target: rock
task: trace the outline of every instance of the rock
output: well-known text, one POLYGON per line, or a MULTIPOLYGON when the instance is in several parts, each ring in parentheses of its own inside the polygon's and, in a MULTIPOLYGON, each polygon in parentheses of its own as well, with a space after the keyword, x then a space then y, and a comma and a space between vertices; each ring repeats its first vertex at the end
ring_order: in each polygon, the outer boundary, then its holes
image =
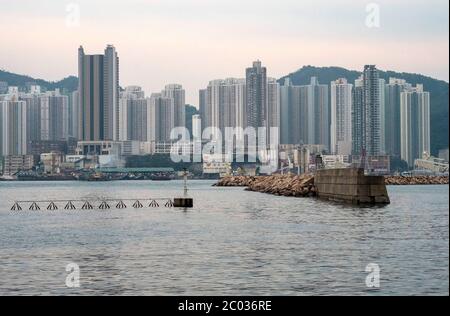
POLYGON ((304 175, 300 176, 288 175, 274 175, 270 176, 246 177, 241 176, 227 177, 220 180, 215 186, 234 187, 239 186, 246 187, 247 191, 261 192, 275 195, 286 196, 305 197, 315 195, 314 179, 312 175, 304 175))
MULTIPOLYGON (((246 191, 258 192, 271 194, 281 196, 310 197, 317 196, 317 189, 314 185, 314 175, 272 175, 270 176, 229 176, 221 179, 214 185, 221 187, 246 187, 246 191)), ((413 185, 436 184, 449 184, 449 177, 423 176, 405 177, 399 176, 388 176, 384 178, 387 185, 413 185)))
POLYGON ((385 181, 386 185, 443 185, 449 183, 449 178, 445 176, 413 176, 409 177, 399 176, 386 176, 385 181))

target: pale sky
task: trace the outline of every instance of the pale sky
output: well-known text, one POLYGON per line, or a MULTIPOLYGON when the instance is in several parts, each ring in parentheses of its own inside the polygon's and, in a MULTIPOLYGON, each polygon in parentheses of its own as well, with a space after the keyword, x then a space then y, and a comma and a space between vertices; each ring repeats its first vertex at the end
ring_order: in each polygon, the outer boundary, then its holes
POLYGON ((307 65, 322 66, 339 66, 360 71, 364 64, 376 64, 380 69, 418 73, 449 81, 449 0, 270 0, 23 0, 0 0, 0 25, 2 32, 2 43, 0 51, 0 69, 54 81, 70 75, 77 75, 77 48, 82 44, 87 54, 102 53, 107 44, 113 44, 117 49, 120 60, 120 86, 141 85, 146 93, 159 92, 167 83, 180 83, 186 88, 187 103, 198 105, 198 89, 206 87, 210 80, 231 77, 245 77, 245 68, 259 58, 268 69, 269 76, 279 78, 307 65), (380 11, 380 27, 366 27, 366 6, 370 3, 378 4, 380 11), (80 20, 76 21, 78 7, 80 20))

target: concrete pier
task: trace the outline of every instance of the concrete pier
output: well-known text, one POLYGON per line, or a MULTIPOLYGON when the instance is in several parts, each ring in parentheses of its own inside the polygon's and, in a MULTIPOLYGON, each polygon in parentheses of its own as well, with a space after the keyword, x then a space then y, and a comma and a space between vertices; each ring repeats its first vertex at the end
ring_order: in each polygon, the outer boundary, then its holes
POLYGON ((383 176, 366 176, 363 169, 325 169, 316 171, 314 178, 314 184, 319 198, 333 201, 349 203, 356 205, 366 205, 389 204, 390 202, 383 176))
POLYGON ((179 208, 193 208, 193 199, 191 198, 175 198, 174 201, 174 207, 179 208))

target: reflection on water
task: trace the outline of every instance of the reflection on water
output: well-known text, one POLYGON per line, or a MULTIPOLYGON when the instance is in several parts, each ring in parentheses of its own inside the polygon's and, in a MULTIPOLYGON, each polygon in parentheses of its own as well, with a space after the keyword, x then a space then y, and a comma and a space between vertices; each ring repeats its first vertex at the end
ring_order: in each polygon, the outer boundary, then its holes
POLYGON ((185 211, 176 209, 158 208, 131 209, 103 211, 46 211, 13 213, 9 211, 12 201, 18 199, 53 199, 122 198, 126 199, 175 197, 181 194, 182 182, 136 182, 87 183, 83 182, 28 182, 0 183, 0 294, 166 295, 312 295, 348 294, 367 295, 412 294, 448 294, 448 254, 449 250, 448 209, 448 186, 388 187, 392 204, 382 208, 356 208, 309 199, 286 198, 245 191, 240 188, 211 188, 212 182, 194 181, 190 183, 190 193, 194 199, 195 209, 185 211), (381 266, 381 289, 374 291, 366 288, 365 281, 366 275, 365 268, 370 262, 381 266), (80 266, 81 288, 72 289, 65 287, 66 265, 73 262, 80 266))

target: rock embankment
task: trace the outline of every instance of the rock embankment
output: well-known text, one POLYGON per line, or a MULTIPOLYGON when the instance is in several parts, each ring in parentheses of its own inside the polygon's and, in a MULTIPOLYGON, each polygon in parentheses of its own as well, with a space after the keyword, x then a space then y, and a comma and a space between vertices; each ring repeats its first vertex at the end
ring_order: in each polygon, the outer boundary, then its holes
POLYGON ((449 184, 449 178, 445 176, 413 176, 409 177, 397 176, 386 176, 385 181, 386 185, 442 185, 449 184))
MULTIPOLYGON (((307 197, 312 197, 317 195, 317 190, 314 184, 314 175, 303 175, 299 176, 295 175, 273 175, 271 176, 230 176, 222 178, 214 185, 221 187, 246 187, 246 190, 251 191, 265 193, 282 196, 307 197)), ((421 185, 444 184, 449 184, 449 177, 425 176, 415 176, 411 177, 395 176, 386 176, 385 181, 386 185, 421 185)))
POLYGON ((274 175, 270 176, 266 176, 248 177, 244 176, 228 177, 222 178, 215 186, 232 187, 247 187, 246 190, 251 191, 265 193, 282 196, 307 197, 311 197, 316 196, 316 189, 314 185, 314 177, 311 175, 303 175, 299 176, 289 175, 274 175))

